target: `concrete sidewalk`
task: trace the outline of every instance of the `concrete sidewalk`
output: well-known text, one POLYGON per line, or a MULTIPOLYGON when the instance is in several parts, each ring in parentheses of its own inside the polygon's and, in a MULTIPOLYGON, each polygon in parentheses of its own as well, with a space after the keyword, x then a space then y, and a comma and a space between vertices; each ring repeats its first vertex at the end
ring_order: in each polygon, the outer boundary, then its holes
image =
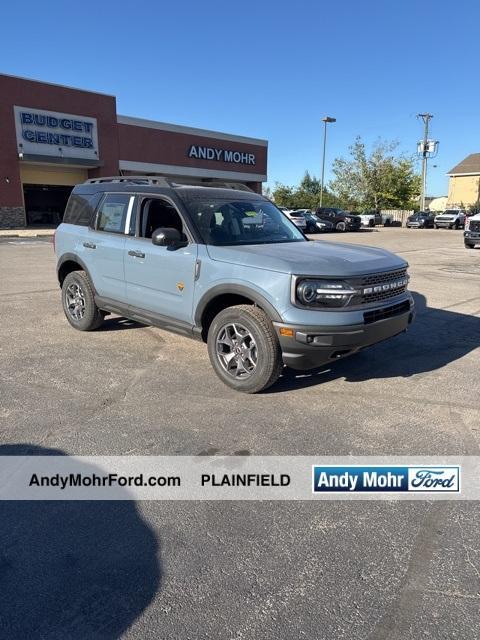
POLYGON ((35 228, 29 227, 31 228, 5 229, 0 229, 0 237, 24 237, 53 236, 55 231, 55 227, 49 228, 35 228))

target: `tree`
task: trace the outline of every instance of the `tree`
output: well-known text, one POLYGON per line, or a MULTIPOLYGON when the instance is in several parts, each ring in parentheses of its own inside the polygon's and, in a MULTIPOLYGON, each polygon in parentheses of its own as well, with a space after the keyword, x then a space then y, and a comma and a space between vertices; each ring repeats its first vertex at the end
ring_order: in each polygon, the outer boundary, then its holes
MULTIPOLYGON (((319 206, 321 185, 319 180, 306 171, 300 183, 297 187, 284 185, 277 182, 273 192, 273 196, 276 204, 293 209, 302 209, 300 208, 314 209, 319 206)), ((326 189, 324 189, 323 198, 323 206, 339 206, 336 198, 326 189)))
POLYGON ((394 155, 399 143, 379 140, 368 155, 362 139, 358 136, 350 149, 350 159, 338 158, 334 160, 332 171, 335 179, 330 183, 330 188, 345 208, 358 209, 412 208, 414 198, 420 194, 421 180, 419 175, 415 171, 414 160, 404 155, 394 155))

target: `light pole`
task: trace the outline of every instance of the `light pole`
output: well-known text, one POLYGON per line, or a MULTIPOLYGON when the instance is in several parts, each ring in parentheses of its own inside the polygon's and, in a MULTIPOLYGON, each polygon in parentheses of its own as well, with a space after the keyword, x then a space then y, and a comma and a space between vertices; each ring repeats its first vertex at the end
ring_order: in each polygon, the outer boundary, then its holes
POLYGON ((326 148, 327 128, 327 124, 336 122, 336 118, 325 116, 322 120, 324 123, 324 128, 323 151, 322 163, 321 182, 320 203, 320 207, 322 206, 324 186, 324 176, 325 162, 326 148))
POLYGON ((423 140, 421 144, 422 162, 422 181, 421 204, 421 210, 424 211, 425 209, 425 202, 427 186, 427 165, 429 149, 429 142, 428 138, 429 130, 429 122, 433 115, 429 113, 421 113, 416 116, 423 119, 424 125, 424 135, 423 140))

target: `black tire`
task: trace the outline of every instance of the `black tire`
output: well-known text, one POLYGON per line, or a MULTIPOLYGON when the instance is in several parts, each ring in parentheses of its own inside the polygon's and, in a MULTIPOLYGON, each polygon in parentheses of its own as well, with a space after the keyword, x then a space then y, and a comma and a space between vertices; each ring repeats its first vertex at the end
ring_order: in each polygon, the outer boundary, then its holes
POLYGON ((438 229, 439 228, 438 225, 434 224, 434 229, 438 229))
POLYGON ((95 304, 93 288, 87 274, 83 271, 72 271, 65 278, 62 285, 62 302, 65 315, 70 324, 76 329, 82 331, 89 331, 97 329, 103 323, 104 315, 95 304), (72 299, 72 292, 77 290, 79 303, 78 305, 69 304, 68 299, 72 299))
MULTIPOLYGON (((219 378, 228 386, 238 391, 252 394, 265 390, 276 382, 283 368, 282 356, 279 342, 271 322, 265 313, 259 308, 252 305, 239 305, 227 308, 216 315, 210 326, 208 334, 208 352, 213 369, 219 378), (255 343, 256 365, 253 370, 243 377, 236 377, 233 368, 236 364, 235 357, 232 358, 232 373, 228 372, 217 351, 217 340, 220 340, 226 350, 225 355, 233 352, 234 346, 221 341, 228 327, 234 324, 239 329, 238 325, 252 337, 255 343)), ((237 364, 236 371, 240 369, 237 364)), ((251 341, 245 344, 252 344, 251 341)))
POLYGON ((346 230, 346 223, 342 221, 339 222, 335 224, 335 230, 341 232, 345 232, 346 230))
POLYGON ((460 225, 458 220, 456 220, 454 224, 455 231, 456 230, 458 230, 460 225))
POLYGON ((473 249, 475 248, 475 244, 471 244, 466 242, 464 244, 465 248, 473 249))

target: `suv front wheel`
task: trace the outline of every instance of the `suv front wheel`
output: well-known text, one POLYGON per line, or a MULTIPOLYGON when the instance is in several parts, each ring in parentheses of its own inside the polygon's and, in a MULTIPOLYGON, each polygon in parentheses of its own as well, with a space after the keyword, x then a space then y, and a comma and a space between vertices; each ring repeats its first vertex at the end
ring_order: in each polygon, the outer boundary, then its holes
POLYGON ((214 319, 209 329, 208 336, 208 350, 211 363, 219 378, 227 385, 235 390, 247 393, 257 393, 271 386, 279 377, 283 367, 280 345, 270 320, 260 308, 250 305, 239 305, 224 309, 214 319))
POLYGON ((62 300, 64 312, 69 323, 76 329, 82 331, 87 331, 96 329, 103 323, 104 315, 95 304, 93 288, 86 273, 80 270, 71 272, 65 277, 62 286, 62 300))

